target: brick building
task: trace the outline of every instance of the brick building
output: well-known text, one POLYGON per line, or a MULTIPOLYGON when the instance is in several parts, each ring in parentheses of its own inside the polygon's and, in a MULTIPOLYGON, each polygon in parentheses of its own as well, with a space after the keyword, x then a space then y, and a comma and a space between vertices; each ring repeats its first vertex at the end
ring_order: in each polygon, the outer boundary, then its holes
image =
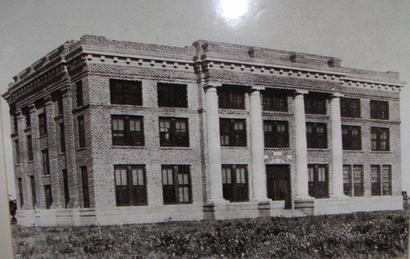
POLYGON ((3 96, 9 102, 13 128, 12 133, 19 222, 24 225, 93 224, 108 224, 253 217, 314 215, 363 211, 401 209, 400 123, 399 106, 400 89, 403 85, 397 72, 378 72, 342 67, 338 58, 245 46, 218 42, 196 41, 192 47, 176 47, 110 40, 104 37, 85 35, 78 41, 66 42, 17 75, 3 96))

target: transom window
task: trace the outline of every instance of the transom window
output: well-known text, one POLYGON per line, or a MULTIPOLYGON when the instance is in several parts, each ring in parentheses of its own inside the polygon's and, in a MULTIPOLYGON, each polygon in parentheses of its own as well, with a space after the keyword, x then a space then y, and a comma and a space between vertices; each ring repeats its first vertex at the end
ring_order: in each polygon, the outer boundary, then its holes
POLYGON ((284 147, 289 147, 289 139, 288 122, 286 121, 273 121, 268 120, 264 121, 264 135, 265 147, 275 147, 279 148, 284 147))
POLYGON ((361 145, 361 127, 359 126, 342 125, 342 136, 343 150, 360 150, 362 149, 361 145))
POLYGON ((246 146, 247 142, 246 131, 246 120, 244 119, 227 119, 221 118, 220 121, 220 125, 221 145, 224 146, 246 146))
POLYGON ((309 194, 311 197, 318 198, 325 198, 329 196, 328 191, 328 166, 326 165, 308 165, 308 188, 309 194))
POLYGON ((164 204, 176 204, 191 203, 192 201, 191 179, 190 174, 190 165, 163 165, 162 168, 163 197, 164 204))
POLYGON ((305 112, 307 114, 326 114, 326 99, 324 96, 317 94, 308 94, 304 96, 305 112))
POLYGON ((147 203, 146 178, 145 167, 144 165, 115 165, 114 170, 116 193, 116 202, 117 206, 129 206, 146 205, 147 203))
POLYGON ((287 96, 286 94, 279 91, 272 90, 270 89, 266 89, 263 93, 263 110, 268 111, 276 111, 287 112, 288 110, 288 105, 287 96))
POLYGON ((371 129, 371 150, 374 151, 389 151, 390 149, 389 132, 389 128, 385 128, 373 127, 371 129))
POLYGON ((162 117, 159 118, 160 140, 160 146, 180 146, 189 147, 189 132, 188 119, 186 118, 162 117))
POLYGON ((244 87, 240 86, 237 86, 225 85, 223 86, 218 88, 218 94, 219 108, 230 109, 245 109, 245 91, 244 87))
POLYGON ((112 115, 112 135, 113 145, 124 146, 144 146, 144 136, 143 121, 143 117, 139 116, 134 116, 112 115))
POLYGON ((187 107, 187 85, 185 84, 180 84, 162 83, 158 83, 157 85, 158 99, 158 106, 163 107, 187 107))
POLYGON ((382 167, 379 166, 381 165, 371 165, 371 195, 376 195, 374 196, 383 195, 391 195, 392 193, 392 180, 391 165, 382 165, 382 167))
POLYGON ((323 148, 321 149, 327 148, 327 124, 325 123, 319 123, 307 122, 306 124, 307 144, 307 148, 323 148))
POLYGON ((343 168, 343 174, 344 190, 344 194, 350 196, 363 196, 364 194, 364 183, 363 170, 363 166, 361 165, 354 165, 353 168, 353 175, 352 172, 352 166, 350 165, 344 165, 343 168))
POLYGON ((361 112, 360 99, 352 98, 341 98, 340 101, 341 112, 341 116, 344 117, 360 118, 361 116, 361 112))
POLYGON ((141 81, 122 80, 116 79, 110 79, 110 90, 111 104, 137 105, 142 105, 142 85, 141 81))
POLYGON ((222 172, 223 194, 223 198, 232 202, 236 202, 247 201, 249 200, 248 189, 247 165, 222 165, 222 172))
POLYGON ((388 120, 389 118, 389 103, 386 101, 370 100, 370 113, 371 119, 379 119, 388 120))

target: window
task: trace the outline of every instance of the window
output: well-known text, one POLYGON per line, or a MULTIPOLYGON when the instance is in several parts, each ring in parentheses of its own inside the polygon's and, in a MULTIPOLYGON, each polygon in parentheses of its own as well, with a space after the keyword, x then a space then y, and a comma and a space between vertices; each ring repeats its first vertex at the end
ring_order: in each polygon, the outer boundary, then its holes
POLYGON ((191 179, 190 176, 190 165, 163 165, 162 168, 163 197, 164 204, 172 204, 191 203, 192 201, 191 179))
POLYGON ((57 110, 59 115, 62 115, 63 113, 63 97, 61 93, 59 93, 56 97, 57 110))
POLYGON ((15 112, 12 112, 12 113, 11 117, 12 115, 13 125, 13 134, 19 135, 18 134, 18 125, 17 114, 16 116, 15 112))
POLYGON ((30 128, 31 126, 31 118, 30 111, 28 107, 26 107, 23 109, 23 113, 25 120, 26 128, 30 128))
POLYGON ((363 170, 363 166, 361 165, 354 165, 353 168, 353 175, 352 172, 352 166, 348 165, 344 165, 343 167, 344 189, 344 194, 350 196, 363 196, 364 194, 364 185, 363 170))
POLYGON ((309 178, 308 187, 308 191, 310 196, 316 198, 326 198, 329 196, 328 191, 328 166, 326 165, 308 165, 308 180, 309 178))
POLYGON ((17 165, 19 162, 20 164, 20 152, 19 141, 17 140, 14 141, 15 149, 15 155, 17 165))
POLYGON ((85 166, 81 166, 83 167, 80 167, 81 172, 82 186, 83 205, 84 208, 88 208, 90 207, 89 192, 88 176, 87 167, 85 166))
POLYGON ((326 114, 326 98, 323 96, 321 95, 309 94, 304 96, 305 112, 307 114, 326 114))
POLYGON ((65 153, 66 149, 65 136, 65 128, 64 123, 60 123, 59 127, 60 141, 60 151, 63 153, 65 153))
POLYGON ((382 189, 382 194, 385 195, 392 195, 392 188, 391 184, 392 180, 391 169, 391 165, 383 165, 382 168, 382 189))
POLYGON ((145 144, 144 140, 143 117, 139 116, 128 116, 112 115, 112 135, 113 145, 124 146, 142 146, 145 144))
POLYGON ((43 135, 47 134, 47 128, 46 117, 45 113, 42 113, 38 115, 39 125, 39 132, 40 136, 44 136, 43 135))
POLYGON ((33 160, 33 152, 32 137, 31 135, 27 135, 27 148, 28 160, 31 161, 33 160))
POLYGON ((142 85, 141 81, 120 80, 114 79, 110 79, 110 92, 111 104, 137 105, 142 105, 142 85))
POLYGON ((49 175, 50 173, 49 163, 48 150, 46 149, 44 150, 42 150, 42 158, 43 174, 45 175, 49 175))
POLYGON ((223 194, 223 198, 232 202, 236 202, 247 201, 249 200, 248 193, 248 184, 247 169, 247 165, 222 165, 222 174, 223 194))
POLYGON ((146 205, 147 203, 146 181, 145 166, 143 165, 115 165, 114 168, 115 179, 116 195, 116 202, 117 206, 127 206, 146 205))
POLYGON ((157 84, 158 102, 158 106, 161 107, 187 107, 187 85, 183 84, 160 83, 157 84))
POLYGON ((37 203, 36 188, 35 180, 34 176, 30 176, 30 181, 32 196, 32 205, 34 209, 37 203))
POLYGON ((86 146, 85 134, 84 117, 85 116, 80 116, 76 119, 78 120, 78 125, 79 143, 79 147, 81 148, 86 146))
POLYGON ((307 122, 306 124, 307 140, 307 148, 320 148, 324 149, 327 148, 327 124, 325 123, 317 123, 307 122))
POLYGON ((82 81, 78 81, 76 84, 76 101, 77 107, 82 106, 84 105, 83 92, 83 88, 82 81))
POLYGON ((281 92, 272 90, 270 89, 266 89, 263 93, 263 110, 268 111, 276 111, 287 112, 288 110, 287 94, 281 92))
POLYGON ((67 170, 62 170, 63 180, 64 196, 64 205, 66 209, 68 207, 69 199, 70 201, 69 190, 68 179, 67 170))
POLYGON ((361 116, 361 112, 360 99, 350 98, 341 98, 340 101, 341 112, 341 116, 344 117, 360 118, 361 116))
POLYGON ((371 130, 371 150, 374 151, 389 151, 390 149, 389 136, 389 128, 384 128, 372 127, 371 130))
POLYGON ((218 94, 219 108, 230 109, 245 109, 245 90, 243 87, 239 86, 223 86, 219 88, 218 89, 218 94))
POLYGON ((220 125, 221 145, 224 146, 246 146, 247 142, 246 125, 246 120, 244 119, 225 119, 221 118, 220 121, 220 125))
POLYGON ((381 195, 381 183, 380 166, 378 165, 372 165, 371 168, 371 195, 375 196, 380 195, 381 195))
POLYGON ((273 147, 278 148, 289 147, 289 141, 288 122, 286 121, 270 121, 266 120, 265 122, 264 120, 264 137, 265 147, 273 147))
POLYGON ((360 126, 356 126, 342 125, 342 138, 343 150, 360 150, 362 149, 361 138, 361 128, 360 126))
POLYGON ((388 120, 389 118, 389 103, 386 101, 382 101, 370 100, 370 113, 371 119, 379 119, 388 120))
POLYGON ((159 118, 160 142, 160 146, 182 146, 189 147, 189 141, 188 118, 179 118, 163 117, 159 118))
POLYGON ((20 207, 23 207, 24 203, 23 189, 22 182, 22 178, 18 178, 18 183, 19 195, 20 207))
POLYGON ((52 194, 51 185, 44 185, 44 186, 45 197, 46 209, 50 209, 51 205, 53 201, 52 194))

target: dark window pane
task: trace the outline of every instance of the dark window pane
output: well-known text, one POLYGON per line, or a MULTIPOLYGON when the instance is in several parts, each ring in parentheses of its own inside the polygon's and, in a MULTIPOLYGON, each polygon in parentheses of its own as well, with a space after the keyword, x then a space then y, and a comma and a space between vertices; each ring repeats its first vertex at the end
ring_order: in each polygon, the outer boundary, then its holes
POLYGON ((221 145, 224 146, 246 146, 247 144, 246 121, 245 119, 229 119, 221 118, 220 121, 220 131, 221 145))
POLYGON ((306 124, 307 144, 307 148, 319 148, 323 149, 327 148, 327 124, 325 123, 317 123, 307 122, 306 124))
POLYGON ((22 182, 22 178, 18 178, 18 185, 19 197, 20 207, 23 207, 24 203, 23 188, 22 182))
POLYGON ((79 118, 78 116, 78 125, 79 143, 79 148, 84 147, 86 146, 85 137, 85 129, 84 120, 84 116, 80 116, 79 118))
POLYGON ((146 205, 147 203, 146 181, 145 166, 143 165, 114 165, 114 172, 116 192, 116 196, 117 206, 129 206, 146 205))
POLYGON ((360 118, 361 116, 361 112, 360 99, 350 98, 341 98, 340 102, 341 110, 341 116, 343 117, 347 117, 360 118))
POLYGON ((326 114, 326 99, 323 95, 315 94, 309 94, 304 96, 305 112, 307 114, 326 114))
POLYGON ((326 165, 308 165, 309 182, 308 183, 309 195, 315 198, 325 198, 329 197, 328 188, 328 166, 326 165))
POLYGON ((361 127, 359 126, 354 126, 342 125, 342 137, 343 149, 346 150, 360 150, 362 149, 361 142, 361 127))
POLYGON ((126 146, 143 146, 145 143, 144 136, 143 117, 139 116, 134 116, 112 115, 112 137, 113 145, 126 146))
POLYGON ((68 207, 69 199, 70 201, 69 190, 68 179, 67 170, 62 170, 63 175, 63 179, 64 195, 64 203, 66 209, 68 207))
POLYGON ((52 193, 51 185, 44 185, 45 198, 46 208, 46 209, 50 209, 52 202, 53 202, 52 193))
POLYGON ((46 117, 45 113, 42 113, 38 115, 39 127, 39 132, 40 136, 42 136, 46 134, 47 134, 47 126, 46 117))
POLYGON ((371 150, 374 151, 389 151, 390 149, 390 139, 389 128, 384 128, 372 127, 371 130, 371 150))
POLYGON ((264 121, 264 135, 265 147, 271 147, 280 148, 289 147, 289 135, 288 122, 286 121, 270 121, 266 120, 268 121, 264 121))
POLYGON ((187 107, 187 85, 183 84, 162 83, 158 83, 157 85, 158 97, 158 106, 163 107, 187 107))
POLYGON ((32 137, 31 135, 27 135, 27 148, 28 156, 28 160, 31 161, 33 160, 33 152, 32 137))
POLYGON ((218 94, 219 108, 230 109, 245 109, 245 88, 242 86, 225 85, 219 88, 218 89, 218 94))
POLYGON ((137 105, 142 105, 142 85, 141 81, 134 81, 124 80, 110 79, 110 93, 111 103, 114 104, 137 105))
POLYGON ((84 167, 80 167, 81 172, 82 186, 83 205, 84 208, 88 208, 90 207, 89 192, 89 184, 88 176, 87 167, 83 166, 84 167))
POLYGON ((263 91, 263 110, 268 111, 276 111, 287 112, 288 110, 288 103, 287 99, 288 95, 284 92, 271 89, 267 89, 263 91))
POLYGON ((48 175, 50 174, 49 161, 48 150, 46 149, 42 151, 42 159, 43 173, 44 175, 48 175))
POLYGON ((374 196, 381 195, 381 181, 380 170, 380 166, 376 165, 372 165, 371 168, 371 195, 376 195, 374 196))
POLYGON ((371 119, 379 119, 388 120, 389 118, 389 103, 386 101, 382 101, 370 100, 370 111, 371 119))
POLYGON ((80 106, 84 105, 83 96, 83 88, 82 81, 78 81, 76 84, 76 101, 77 107, 80 106))
POLYGON ((232 202, 240 202, 249 200, 248 187, 247 165, 222 165, 222 173, 223 193, 223 198, 232 202))
POLYGON ((189 130, 188 119, 186 118, 164 117, 160 117, 159 120, 160 142, 160 146, 180 146, 189 147, 189 130))
POLYGON ((60 137, 60 150, 63 154, 66 150, 65 135, 65 130, 64 123, 60 123, 60 128, 59 126, 60 133, 59 131, 60 137))
POLYGON ((30 176, 30 181, 32 196, 32 205, 34 209, 37 203, 36 187, 35 180, 34 176, 30 176))
POLYGON ((192 203, 192 196, 190 172, 190 166, 186 165, 162 165, 163 197, 164 204, 173 204, 192 203))

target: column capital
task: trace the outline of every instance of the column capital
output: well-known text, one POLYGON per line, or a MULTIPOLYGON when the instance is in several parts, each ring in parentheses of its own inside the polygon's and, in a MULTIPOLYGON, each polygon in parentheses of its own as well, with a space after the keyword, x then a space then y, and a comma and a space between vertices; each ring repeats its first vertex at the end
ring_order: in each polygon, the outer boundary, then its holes
POLYGON ((337 92, 333 93, 332 92, 331 98, 339 98, 345 96, 341 93, 337 92))
POLYGON ((29 104, 28 107, 29 111, 32 112, 36 110, 36 106, 33 104, 29 104))
POLYGON ((52 99, 51 95, 47 95, 49 96, 45 96, 44 99, 45 105, 49 105, 52 104, 52 99))
POLYGON ((222 86, 222 83, 213 81, 205 81, 203 85, 203 88, 206 90, 212 88, 217 88, 222 86))
POLYGON ((261 91, 266 89, 266 87, 261 85, 255 85, 251 86, 251 92, 257 91, 261 91))
POLYGON ((296 89, 295 92, 296 95, 304 95, 309 93, 309 91, 304 89, 296 89))

